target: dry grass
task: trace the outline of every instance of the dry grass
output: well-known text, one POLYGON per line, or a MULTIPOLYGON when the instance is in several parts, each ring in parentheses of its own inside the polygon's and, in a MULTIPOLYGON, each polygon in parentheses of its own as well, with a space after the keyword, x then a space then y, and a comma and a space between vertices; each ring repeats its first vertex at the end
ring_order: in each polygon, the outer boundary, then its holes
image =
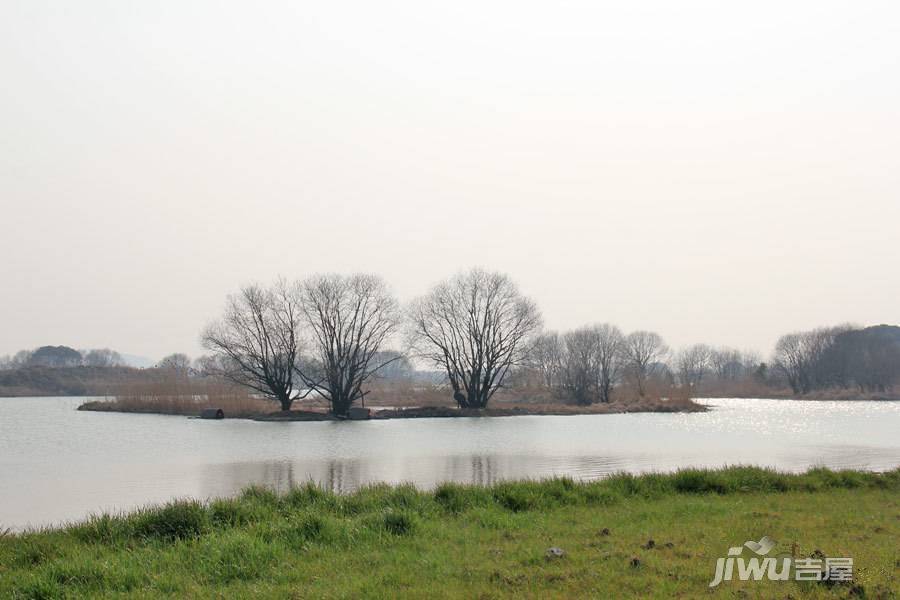
POLYGON ((704 380, 695 391, 695 395, 699 397, 736 398, 788 398, 794 396, 793 392, 788 388, 776 387, 752 378, 745 378, 734 380, 704 380))
POLYGON ((373 382, 368 386, 370 391, 365 398, 365 405, 373 407, 389 406, 394 407, 427 407, 456 406, 450 386, 429 384, 419 382, 378 380, 373 382))
MULTIPOLYGON (((692 404, 690 390, 663 382, 651 381, 645 383, 643 396, 633 384, 623 383, 613 389, 610 402, 607 406, 616 406, 619 410, 624 406, 686 406, 692 404)), ((575 409, 581 409, 604 405, 597 403, 586 406, 578 406, 574 400, 557 391, 538 385, 527 385, 499 390, 490 404, 498 407, 516 405, 529 407, 571 405, 575 409)), ((607 412, 602 407, 599 412, 607 412)))
POLYGON ((632 403, 637 402, 644 403, 658 401, 665 398, 671 401, 687 401, 692 397, 691 390, 685 387, 677 386, 663 380, 650 378, 643 385, 644 390, 642 395, 635 383, 627 381, 622 383, 613 390, 613 402, 619 402, 632 403))
MULTIPOLYGON (((169 372, 161 372, 157 379, 147 382, 133 382, 117 386, 109 400, 86 402, 81 410, 165 414, 195 416, 204 408, 222 408, 227 418, 253 418, 276 413, 280 410, 276 403, 252 395, 245 389, 217 379, 188 377, 169 372)), ((489 409, 498 414, 594 414, 655 411, 662 412, 696 411, 704 409, 692 401, 685 390, 665 385, 649 384, 643 398, 627 385, 616 389, 612 402, 584 406, 539 386, 525 386, 500 390, 490 402, 489 409)), ((373 382, 364 406, 375 408, 457 409, 449 386, 384 380, 373 382)), ((294 403, 291 413, 299 419, 302 413, 326 413, 330 406, 321 398, 311 397, 294 403)))
POLYGON ((169 374, 156 381, 124 384, 114 391, 113 399, 85 403, 81 408, 86 410, 183 415, 195 416, 204 408, 221 408, 228 417, 248 417, 273 412, 279 408, 274 402, 250 395, 246 389, 212 378, 191 378, 173 374, 169 374))
MULTIPOLYGON (((626 385, 615 389, 611 403, 596 403, 586 406, 577 404, 571 399, 538 385, 525 385, 499 390, 487 407, 499 412, 508 411, 519 411, 529 414, 600 414, 622 412, 639 412, 650 411, 669 412, 703 410, 701 406, 692 401, 688 390, 665 384, 648 383, 643 397, 634 389, 626 385)), ((380 382, 366 398, 366 406, 376 407, 457 408, 449 386, 413 384, 401 382, 380 382)))

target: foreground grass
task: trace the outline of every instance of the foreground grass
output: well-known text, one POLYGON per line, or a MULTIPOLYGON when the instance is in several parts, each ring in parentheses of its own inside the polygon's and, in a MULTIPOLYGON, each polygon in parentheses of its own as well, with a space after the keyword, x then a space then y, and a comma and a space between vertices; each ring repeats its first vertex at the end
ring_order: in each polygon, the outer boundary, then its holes
POLYGON ((900 526, 900 469, 884 474, 814 470, 802 475, 787 475, 755 468, 741 467, 715 471, 689 470, 670 475, 617 476, 597 482, 579 483, 566 479, 475 487, 446 484, 429 493, 407 486, 376 486, 342 497, 308 484, 283 495, 252 487, 238 498, 207 503, 179 502, 123 516, 100 516, 67 528, 0 537, 0 597, 24 598, 89 597, 473 597, 648 598, 718 596, 798 598, 893 597, 898 586, 898 537, 900 526), (855 565, 854 584, 829 587, 813 582, 731 582, 709 591, 716 559, 733 546, 767 534, 779 542, 774 553, 807 557, 818 549, 827 556, 853 556, 855 565), (562 558, 548 558, 545 551, 553 545, 566 551, 562 558))

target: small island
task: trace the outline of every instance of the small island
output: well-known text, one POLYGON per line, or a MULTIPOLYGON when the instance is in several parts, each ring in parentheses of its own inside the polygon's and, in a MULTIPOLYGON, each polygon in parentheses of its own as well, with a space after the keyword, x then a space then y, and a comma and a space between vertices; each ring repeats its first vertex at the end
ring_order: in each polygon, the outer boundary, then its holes
POLYGON ((236 409, 234 413, 218 407, 213 408, 208 401, 189 399, 184 399, 180 402, 156 403, 151 400, 148 404, 136 405, 124 400, 113 398, 106 400, 93 400, 85 402, 77 408, 82 411, 160 414, 172 414, 196 416, 207 410, 220 410, 223 418, 239 418, 260 421, 318 421, 403 419, 422 418, 468 418, 522 416, 556 416, 595 415, 650 412, 702 412, 708 410, 707 406, 686 398, 662 398, 628 402, 617 402, 584 406, 560 403, 547 404, 499 402, 490 408, 478 409, 462 408, 446 405, 390 407, 374 407, 367 409, 358 409, 348 417, 340 417, 330 413, 325 407, 302 409, 297 407, 287 411, 254 411, 244 406, 236 409))

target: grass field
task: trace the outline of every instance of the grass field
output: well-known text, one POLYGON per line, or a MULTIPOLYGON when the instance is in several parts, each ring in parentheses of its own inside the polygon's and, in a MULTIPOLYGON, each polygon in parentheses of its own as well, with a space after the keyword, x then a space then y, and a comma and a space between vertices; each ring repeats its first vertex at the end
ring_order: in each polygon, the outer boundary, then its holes
POLYGON ((375 486, 341 497, 307 484, 281 496, 264 489, 248 489, 238 498, 201 503, 179 502, 122 516, 101 516, 65 528, 0 537, 0 598, 94 597, 197 597, 356 598, 360 597, 475 598, 511 597, 606 598, 734 597, 793 598, 894 598, 898 587, 900 523, 900 469, 884 474, 814 470, 802 475, 786 475, 755 468, 741 467, 715 471, 688 470, 669 475, 619 476, 586 484, 564 479, 475 487, 446 484, 426 493, 409 486, 375 486), (710 590, 716 562, 731 547, 767 535, 778 542, 771 555, 854 557, 854 582, 830 586, 815 582, 727 582, 710 590), (563 549, 561 558, 546 555, 550 546, 563 549))

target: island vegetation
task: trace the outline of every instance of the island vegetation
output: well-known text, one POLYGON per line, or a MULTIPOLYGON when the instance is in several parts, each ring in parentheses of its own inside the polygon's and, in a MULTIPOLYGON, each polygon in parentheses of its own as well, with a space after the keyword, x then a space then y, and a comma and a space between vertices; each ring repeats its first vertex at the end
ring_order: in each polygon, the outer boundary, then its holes
POLYGON ((0 596, 9 598, 118 597, 397 597, 470 598, 474 597, 655 598, 715 596, 822 598, 890 598, 897 587, 896 550, 900 512, 900 470, 882 473, 814 469, 804 474, 783 474, 750 466, 717 470, 686 469, 672 474, 618 475, 589 483, 563 478, 542 481, 502 482, 486 487, 446 483, 426 492, 407 485, 378 485, 340 496, 309 483, 280 494, 256 486, 231 499, 177 501, 120 515, 103 514, 59 528, 0 535, 0 596), (853 557, 853 581, 728 581, 711 590, 718 557, 724 556, 729 548, 766 535, 776 541, 772 555, 794 557, 853 557))
POLYGON ((374 407, 373 417, 599 413, 656 410, 704 410, 691 398, 720 397, 838 399, 897 399, 900 380, 900 327, 840 325, 781 336, 769 361, 754 352, 696 343, 673 351, 658 333, 640 330, 627 333, 610 323, 589 324, 564 333, 545 329, 539 308, 504 274, 472 268, 437 284, 427 293, 402 307, 386 282, 376 275, 315 275, 299 281, 280 280, 269 286, 247 285, 228 298, 223 316, 203 329, 202 342, 210 353, 193 360, 182 352, 169 355, 148 369, 129 368, 120 354, 109 349, 77 350, 64 346, 47 346, 0 359, 0 395, 90 395, 107 397, 86 403, 83 409, 196 415, 203 408, 220 407, 228 417, 316 419, 348 417, 352 407, 374 407))

